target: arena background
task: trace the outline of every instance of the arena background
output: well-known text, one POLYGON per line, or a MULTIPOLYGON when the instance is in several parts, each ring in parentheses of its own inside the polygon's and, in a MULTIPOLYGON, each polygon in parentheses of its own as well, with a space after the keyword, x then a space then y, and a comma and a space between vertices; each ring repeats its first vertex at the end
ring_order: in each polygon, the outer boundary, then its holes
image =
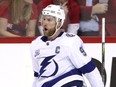
MULTIPOLYGON (((31 87, 33 82, 33 74, 31 58, 30 51, 30 42, 35 38, 10 38, 2 38, 1 36, 0 41, 0 87, 31 87)), ((116 65, 116 37, 106 37, 105 52, 105 68, 106 76, 105 74, 106 80, 105 87, 115 87, 116 71, 115 69, 116 65)), ((93 58, 98 61, 97 65, 101 64, 102 58, 102 48, 101 37, 81 37, 84 42, 85 46, 85 51, 86 49, 87 54, 93 58)), ((88 87, 92 87, 89 84, 89 83, 85 77, 88 87)))

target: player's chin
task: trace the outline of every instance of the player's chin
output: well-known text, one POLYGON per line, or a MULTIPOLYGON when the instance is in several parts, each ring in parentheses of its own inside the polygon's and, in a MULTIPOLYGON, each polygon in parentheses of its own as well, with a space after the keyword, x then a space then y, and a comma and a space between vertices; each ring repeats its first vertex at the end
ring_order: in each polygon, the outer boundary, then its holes
POLYGON ((53 35, 50 31, 45 31, 44 34, 45 36, 49 37, 53 35))
POLYGON ((49 32, 44 30, 45 31, 43 31, 45 36, 49 36, 49 32))

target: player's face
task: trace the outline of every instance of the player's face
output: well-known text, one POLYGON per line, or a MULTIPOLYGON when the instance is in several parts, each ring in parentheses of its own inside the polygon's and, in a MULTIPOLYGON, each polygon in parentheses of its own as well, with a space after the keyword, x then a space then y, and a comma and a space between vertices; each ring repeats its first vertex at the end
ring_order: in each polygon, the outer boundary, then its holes
POLYGON ((52 16, 46 15, 42 17, 42 23, 44 35, 48 37, 52 36, 55 32, 56 28, 56 18, 52 16))

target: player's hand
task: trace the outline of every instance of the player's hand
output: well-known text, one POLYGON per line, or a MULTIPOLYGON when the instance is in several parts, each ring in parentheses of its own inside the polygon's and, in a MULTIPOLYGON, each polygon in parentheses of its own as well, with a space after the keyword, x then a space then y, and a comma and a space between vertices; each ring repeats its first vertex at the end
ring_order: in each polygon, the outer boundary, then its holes
POLYGON ((101 3, 103 4, 99 3, 95 5, 94 5, 92 9, 92 14, 102 14, 107 12, 108 10, 108 4, 106 3, 101 3))

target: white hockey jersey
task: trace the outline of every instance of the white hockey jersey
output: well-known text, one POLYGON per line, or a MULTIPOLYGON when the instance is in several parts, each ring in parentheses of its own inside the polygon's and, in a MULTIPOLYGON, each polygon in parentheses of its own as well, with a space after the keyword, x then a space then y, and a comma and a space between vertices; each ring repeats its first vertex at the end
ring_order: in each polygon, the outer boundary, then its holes
POLYGON ((92 61, 91 57, 88 57, 86 53, 83 48, 83 43, 81 39, 76 35, 70 34, 63 32, 53 41, 49 41, 48 42, 47 37, 43 36, 39 36, 39 37, 32 41, 31 46, 32 60, 33 64, 33 68, 34 72, 35 80, 33 84, 33 87, 63 87, 61 86, 67 83, 75 80, 79 80, 83 81, 82 73, 83 74, 84 74, 90 82, 91 86, 94 87, 104 87, 102 81, 101 82, 101 77, 98 71, 98 70, 92 61))

